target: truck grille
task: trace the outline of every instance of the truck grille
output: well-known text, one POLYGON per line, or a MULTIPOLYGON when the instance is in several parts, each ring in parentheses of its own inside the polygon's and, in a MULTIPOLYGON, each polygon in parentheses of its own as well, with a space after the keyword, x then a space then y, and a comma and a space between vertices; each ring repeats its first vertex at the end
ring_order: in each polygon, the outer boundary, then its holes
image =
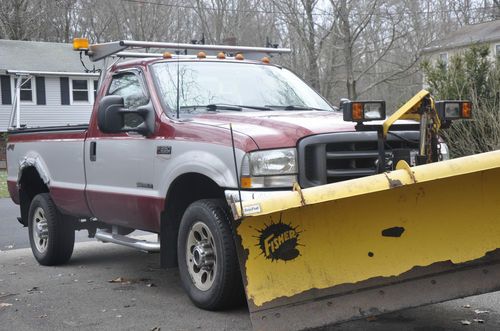
MULTIPOLYGON (((299 185, 304 188, 347 180, 376 174, 378 155, 376 132, 347 132, 343 133, 334 133, 311 136, 303 139, 298 143, 299 175, 299 185)), ((417 151, 419 134, 417 131, 399 131, 388 135, 385 147, 386 159, 392 161, 393 155, 396 151, 417 151)))

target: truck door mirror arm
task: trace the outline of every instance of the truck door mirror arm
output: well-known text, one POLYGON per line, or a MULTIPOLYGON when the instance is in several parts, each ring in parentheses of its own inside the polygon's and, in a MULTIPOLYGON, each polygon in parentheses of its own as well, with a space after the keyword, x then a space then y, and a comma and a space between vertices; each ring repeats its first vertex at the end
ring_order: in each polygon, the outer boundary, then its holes
POLYGON ((99 101, 97 123, 100 130, 104 133, 136 132, 145 136, 151 135, 154 131, 155 123, 155 114, 154 109, 150 100, 146 105, 133 109, 125 108, 123 97, 116 95, 109 95, 102 98, 100 102, 99 101), (125 117, 132 114, 139 115, 143 122, 136 126, 132 127, 126 125, 125 121, 125 117))

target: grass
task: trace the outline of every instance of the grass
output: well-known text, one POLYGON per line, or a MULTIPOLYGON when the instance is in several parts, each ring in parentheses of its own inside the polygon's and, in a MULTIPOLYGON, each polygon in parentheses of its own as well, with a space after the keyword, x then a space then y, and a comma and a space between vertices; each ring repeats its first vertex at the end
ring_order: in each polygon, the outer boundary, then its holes
POLYGON ((9 196, 8 190, 7 187, 7 172, 4 170, 0 170, 0 198, 8 198, 9 196))

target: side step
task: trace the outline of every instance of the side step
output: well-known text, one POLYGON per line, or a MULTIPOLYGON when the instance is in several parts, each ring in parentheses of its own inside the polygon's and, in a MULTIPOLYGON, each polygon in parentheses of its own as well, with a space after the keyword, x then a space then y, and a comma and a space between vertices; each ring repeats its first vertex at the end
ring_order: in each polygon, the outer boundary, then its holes
POLYGON ((106 231, 98 230, 95 235, 95 238, 103 242, 109 242, 129 247, 148 252, 160 252, 160 242, 152 242, 144 240, 141 240, 125 236, 125 235, 114 234, 106 231))

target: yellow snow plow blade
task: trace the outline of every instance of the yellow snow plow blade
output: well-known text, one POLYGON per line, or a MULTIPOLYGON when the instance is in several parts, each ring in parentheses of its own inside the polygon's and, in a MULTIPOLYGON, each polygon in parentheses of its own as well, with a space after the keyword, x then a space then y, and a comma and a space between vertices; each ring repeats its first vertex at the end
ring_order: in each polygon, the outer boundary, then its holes
MULTIPOLYGON (((398 163, 398 170, 377 175, 285 193, 271 198, 242 202, 244 216, 235 222, 235 236, 252 322, 255 329, 284 330, 309 328, 460 297, 500 290, 500 150, 411 168, 403 162, 398 163)), ((241 214, 240 205, 236 204, 237 213, 241 214)))

